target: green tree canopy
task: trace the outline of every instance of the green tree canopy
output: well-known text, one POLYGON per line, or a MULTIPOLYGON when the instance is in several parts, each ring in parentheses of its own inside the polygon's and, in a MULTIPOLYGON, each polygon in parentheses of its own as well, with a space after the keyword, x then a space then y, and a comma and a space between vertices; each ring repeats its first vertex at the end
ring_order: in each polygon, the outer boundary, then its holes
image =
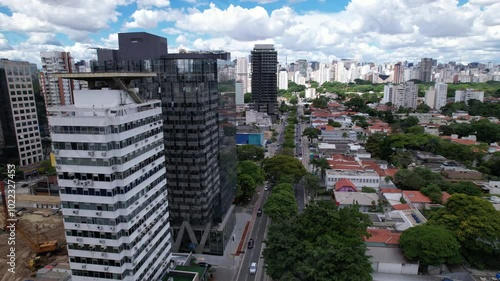
POLYGON ((252 145, 238 145, 237 148, 238 161, 244 161, 248 160, 255 161, 259 161, 263 159, 265 155, 264 148, 258 146, 252 145))
POLYGON ((242 161, 238 162, 237 170, 237 174, 239 175, 244 174, 251 175, 257 185, 263 184, 265 177, 264 173, 260 167, 255 162, 248 160, 244 160, 246 161, 242 161))
POLYGON ((243 198, 243 199, 252 195, 255 193, 255 189, 256 185, 254 178, 250 175, 246 174, 239 174, 237 178, 237 186, 238 188, 236 197, 243 198))
POLYGON ((317 139, 321 132, 319 129, 310 127, 306 127, 308 128, 305 128, 302 134, 302 136, 306 136, 309 140, 311 143, 312 139, 317 139))
POLYGON ((462 194, 454 194, 448 200, 444 208, 432 213, 428 221, 429 224, 443 226, 450 230, 455 236, 461 245, 462 254, 469 263, 478 267, 489 266, 500 266, 500 212, 495 210, 491 203, 479 197, 462 194))
POLYGON ((298 182, 307 172, 303 165, 301 161, 291 156, 283 155, 277 155, 270 158, 264 159, 263 164, 263 169, 266 174, 266 178, 270 180, 273 179, 277 182, 281 177, 289 175, 293 177, 294 182, 298 182))
POLYGON ((444 227, 435 225, 424 224, 422 225, 410 228, 403 232, 400 238, 400 245, 406 258, 411 261, 418 262, 425 266, 431 265, 438 266, 446 263, 449 264, 456 264, 461 262, 460 250, 460 245, 452 233, 444 227))
POLYGON ((303 213, 289 220, 276 222, 271 225, 263 254, 265 259, 266 273, 275 280, 342 281, 346 280, 359 281, 372 280, 371 274, 372 270, 371 264, 366 255, 366 246, 362 238, 367 235, 366 229, 371 223, 367 215, 360 213, 356 206, 338 209, 331 201, 318 201, 310 204, 303 213))
POLYGON ((251 103, 252 101, 252 94, 250 93, 245 93, 244 96, 244 103, 251 103))

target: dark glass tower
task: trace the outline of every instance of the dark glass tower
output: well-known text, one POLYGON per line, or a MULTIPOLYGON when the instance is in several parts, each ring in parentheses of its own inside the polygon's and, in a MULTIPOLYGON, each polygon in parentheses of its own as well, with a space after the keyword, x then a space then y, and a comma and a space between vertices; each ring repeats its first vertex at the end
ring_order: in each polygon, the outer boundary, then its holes
MULTIPOLYGON (((224 132, 234 132, 223 127, 234 126, 234 122, 230 122, 230 117, 234 118, 235 107, 234 96, 223 95, 218 92, 217 71, 217 59, 229 60, 230 55, 226 52, 191 52, 189 53, 167 54, 158 57, 136 56, 129 60, 118 61, 110 60, 99 61, 93 65, 93 71, 141 71, 156 72, 159 76, 135 84, 146 94, 145 98, 153 97, 161 99, 162 103, 169 209, 174 240, 173 251, 193 251, 201 253, 223 254, 225 247, 234 227, 235 219, 232 204, 236 190, 236 154, 235 135, 225 135, 224 132)), ((120 57, 125 58, 121 51, 121 39, 120 50, 116 50, 113 56, 108 55, 104 58, 120 57)), ((163 45, 161 40, 149 44, 163 45)))
POLYGON ((277 58, 277 52, 272 44, 256 44, 251 54, 251 58, 252 80, 251 84, 252 90, 252 103, 254 103, 254 109, 260 112, 264 112, 271 116, 271 118, 275 119, 278 113, 277 90, 277 67, 278 63, 277 58))

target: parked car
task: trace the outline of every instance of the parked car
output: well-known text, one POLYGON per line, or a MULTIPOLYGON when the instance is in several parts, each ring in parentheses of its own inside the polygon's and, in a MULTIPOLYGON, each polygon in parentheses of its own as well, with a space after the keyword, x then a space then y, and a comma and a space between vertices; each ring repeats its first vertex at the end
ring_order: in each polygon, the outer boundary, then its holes
POLYGON ((257 212, 257 216, 259 216, 259 218, 262 214, 262 210, 260 207, 257 212))
POLYGON ((253 239, 249 239, 247 248, 250 249, 252 249, 254 246, 254 240, 253 239))
POLYGON ((256 262, 252 262, 250 266, 250 271, 249 269, 250 274, 255 274, 257 270, 257 264, 256 262))
POLYGON ((269 188, 267 184, 264 189, 265 191, 269 190, 269 188))

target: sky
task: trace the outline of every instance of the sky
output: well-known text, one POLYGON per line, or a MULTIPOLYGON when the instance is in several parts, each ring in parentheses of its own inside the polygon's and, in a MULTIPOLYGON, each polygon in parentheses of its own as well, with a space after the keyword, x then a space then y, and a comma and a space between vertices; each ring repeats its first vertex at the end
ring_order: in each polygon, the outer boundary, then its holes
POLYGON ((275 45, 280 63, 290 63, 298 59, 325 62, 345 58, 366 62, 393 63, 400 61, 418 62, 422 57, 432 57, 441 62, 489 62, 500 63, 500 0, 232 0, 77 0, 1 0, 0 5, 0 58, 29 61, 40 65, 40 51, 69 51, 75 60, 87 60, 96 58, 94 47, 118 48, 117 33, 143 31, 168 38, 169 52, 176 52, 180 48, 190 50, 224 50, 232 53, 232 58, 248 56, 255 43, 270 43, 275 45))

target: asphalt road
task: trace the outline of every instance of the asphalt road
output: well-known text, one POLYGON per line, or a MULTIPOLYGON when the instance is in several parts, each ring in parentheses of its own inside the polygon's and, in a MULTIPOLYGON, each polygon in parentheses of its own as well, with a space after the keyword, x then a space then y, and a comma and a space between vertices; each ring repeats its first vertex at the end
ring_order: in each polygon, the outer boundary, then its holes
MULTIPOLYGON (((253 217, 254 223, 249 236, 245 240, 245 245, 244 243, 245 250, 244 257, 240 269, 237 280, 240 281, 247 281, 256 280, 256 274, 250 274, 249 271, 250 265, 253 261, 257 263, 258 273, 263 271, 264 260, 263 259, 261 250, 262 250, 265 231, 268 218, 266 214, 263 213, 262 216, 256 216, 255 211, 254 213, 255 217, 253 217), (250 239, 254 239, 254 248, 249 250, 247 247, 249 238, 250 239)), ((264 192, 260 205, 255 207, 256 209, 261 208, 265 203, 269 195, 269 191, 261 191, 264 192)))

